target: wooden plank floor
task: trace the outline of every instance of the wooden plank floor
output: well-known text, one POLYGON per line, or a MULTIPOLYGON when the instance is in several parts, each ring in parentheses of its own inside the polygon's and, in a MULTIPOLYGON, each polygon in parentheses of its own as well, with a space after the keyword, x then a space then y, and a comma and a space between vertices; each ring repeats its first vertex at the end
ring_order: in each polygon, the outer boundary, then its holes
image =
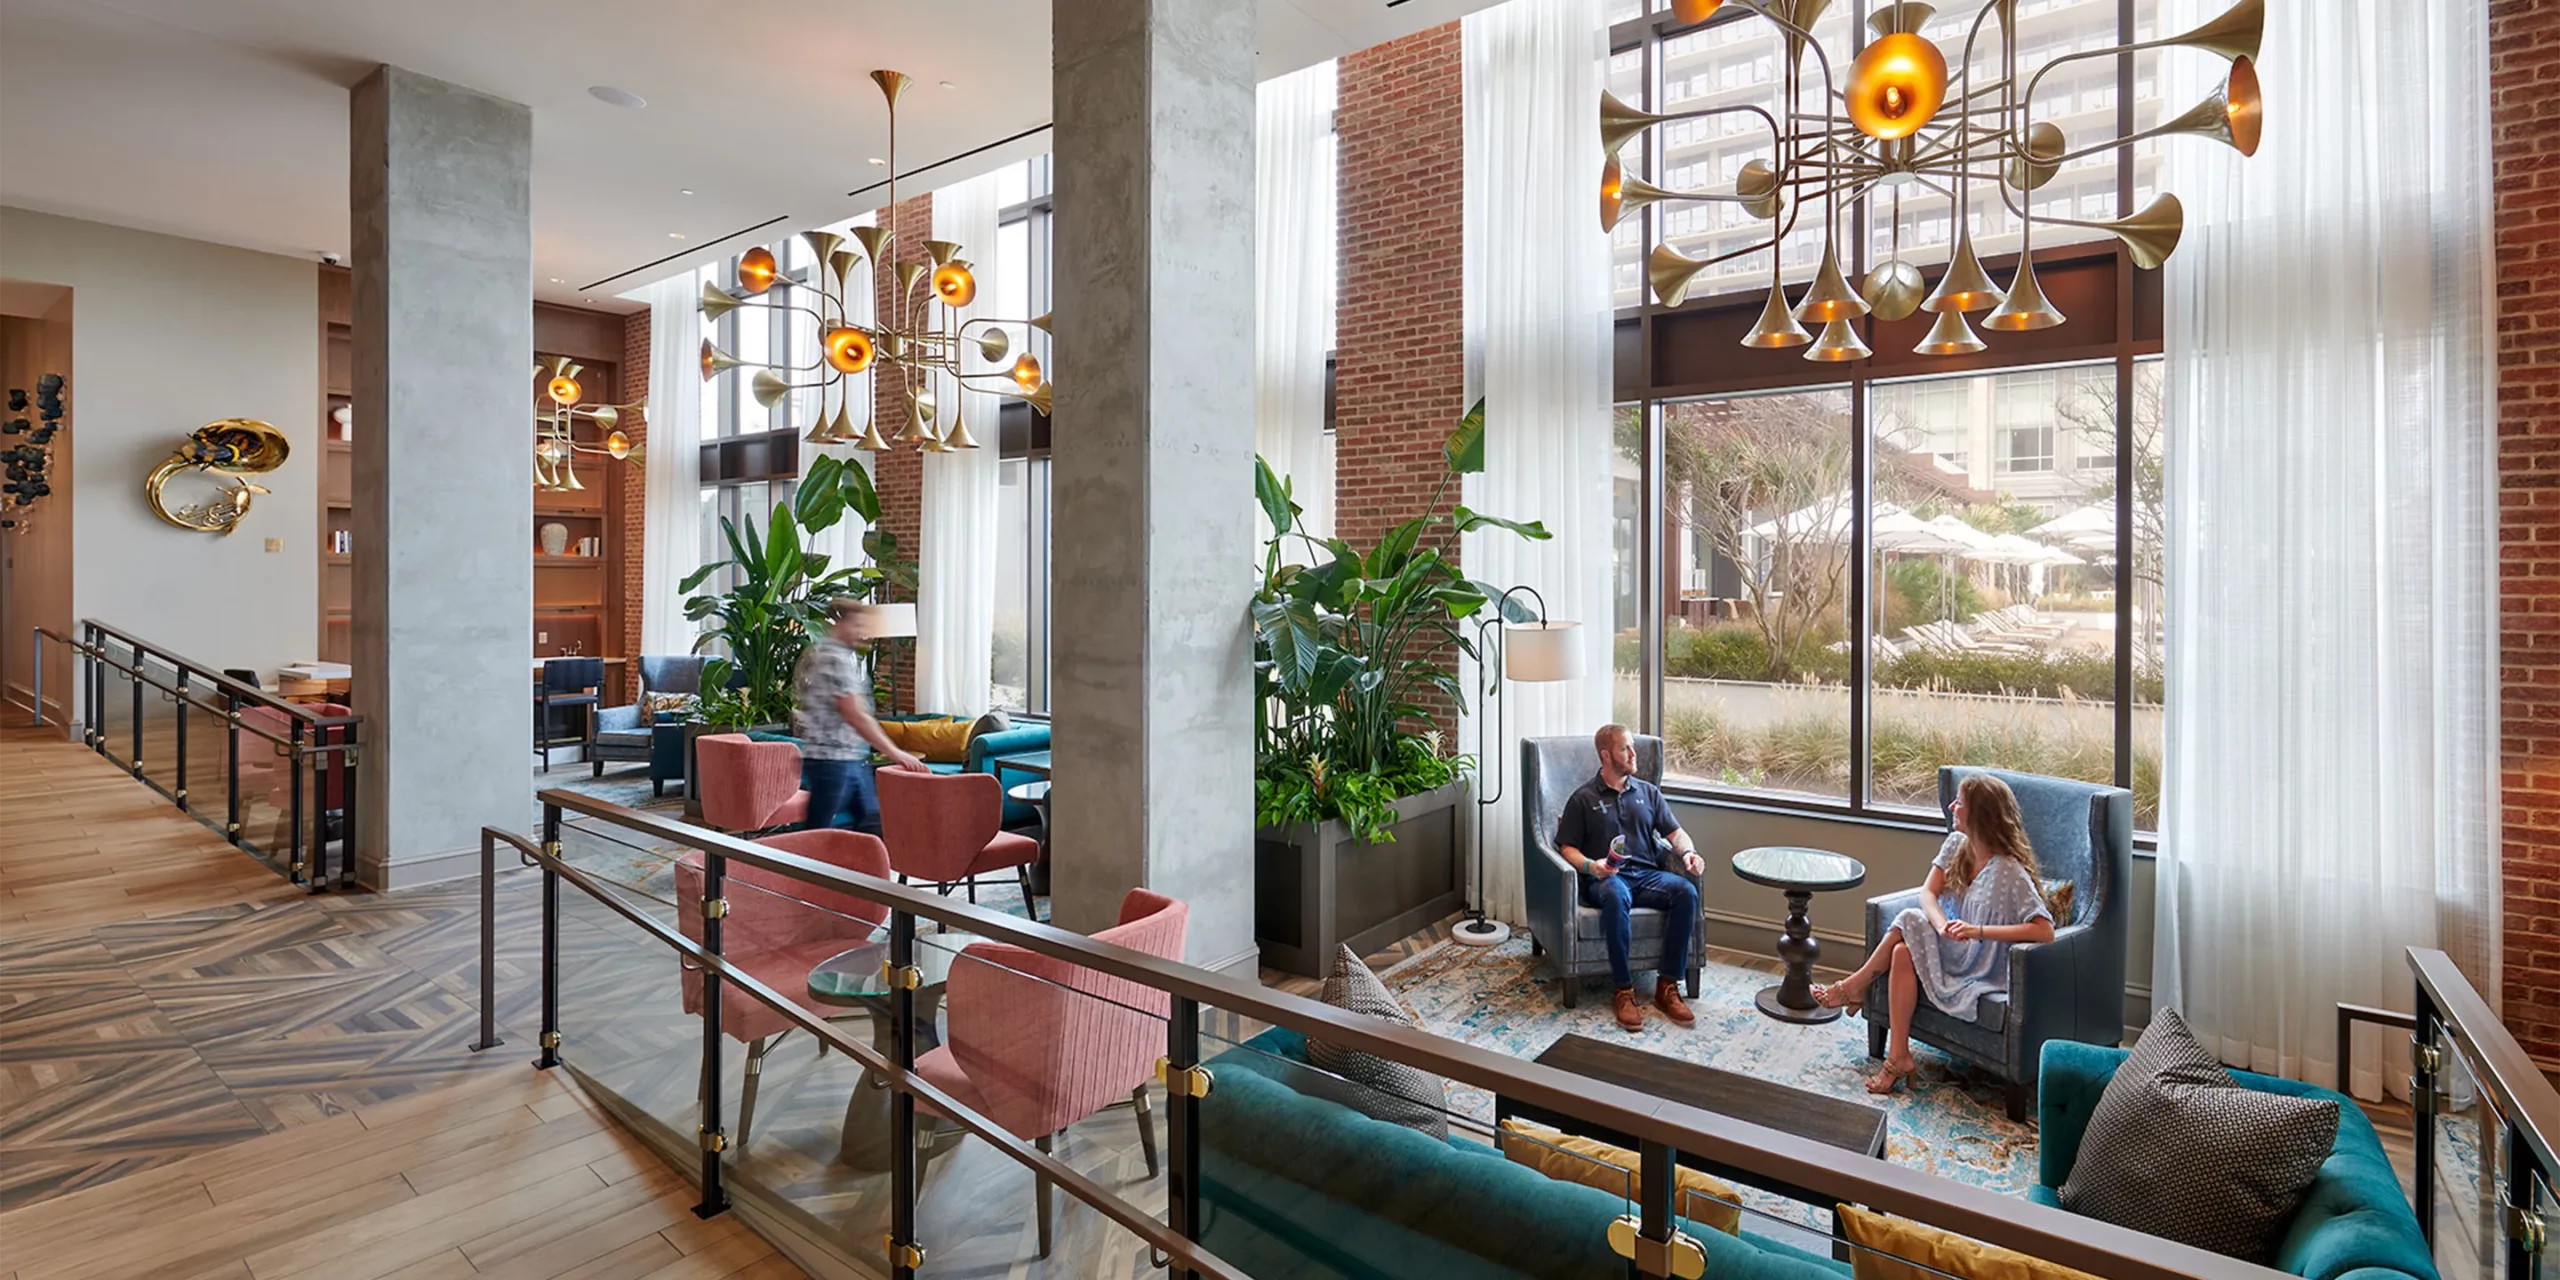
POLYGON ((525 1068, 194 1155, 152 1170, 0 1214, 0 1275, 20 1280, 76 1280, 123 1276, 402 1278, 490 1276, 532 1280, 561 1276, 761 1280, 803 1275, 732 1214, 701 1221, 691 1211, 697 1191, 582 1097, 560 1074, 525 1068))
MULTIPOLYGON (((113 765, 53 734, 11 727, 0 736, 0 1030, 0 1280, 53 1276, 472 1276, 798 1276, 737 1222, 699 1223, 683 1179, 586 1104, 561 1077, 526 1065, 530 1033, 506 1028, 507 1048, 476 1055, 476 887, 311 896, 232 847, 113 765)), ((500 965, 521 988, 532 934, 530 883, 517 876, 507 897, 500 965)))

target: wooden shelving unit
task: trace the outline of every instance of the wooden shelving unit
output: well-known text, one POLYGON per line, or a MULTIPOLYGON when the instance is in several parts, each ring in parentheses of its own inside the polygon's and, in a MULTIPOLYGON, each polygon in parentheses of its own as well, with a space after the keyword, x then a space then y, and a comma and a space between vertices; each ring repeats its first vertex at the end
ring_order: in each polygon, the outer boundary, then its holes
POLYGON ((333 421, 334 410, 352 404, 352 317, 351 274, 346 268, 323 265, 318 268, 317 295, 321 349, 318 415, 323 443, 319 471, 320 499, 315 553, 319 556, 319 631, 316 650, 321 661, 348 662, 351 654, 352 556, 333 551, 337 535, 352 529, 352 445, 333 421))

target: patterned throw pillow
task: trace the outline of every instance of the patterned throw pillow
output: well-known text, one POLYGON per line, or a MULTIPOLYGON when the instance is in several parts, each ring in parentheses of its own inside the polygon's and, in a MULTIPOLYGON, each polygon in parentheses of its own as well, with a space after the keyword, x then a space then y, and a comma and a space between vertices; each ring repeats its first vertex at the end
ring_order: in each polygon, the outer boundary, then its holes
MULTIPOLYGON (((1306 1051, 1309 1063, 1355 1086, 1337 1091, 1336 1100, 1377 1120, 1412 1128, 1439 1140, 1447 1137, 1445 1081, 1417 1068, 1356 1050, 1309 1038, 1306 1051)), ((1392 995, 1348 945, 1340 947, 1321 996, 1324 1004, 1416 1028, 1421 1025, 1392 995)))
POLYGON ((2057 1196, 2064 1209, 2250 1262, 2267 1262, 2335 1142, 2341 1114, 2337 1100, 2270 1093, 2242 1086, 2199 1044, 2174 1010, 2159 1009, 2138 1043, 2113 1075, 2090 1115, 2073 1168, 2057 1196))
POLYGON ((2054 920, 2060 924, 2072 923, 2072 906, 2075 890, 2074 882, 2067 879, 2045 879, 2040 882, 2040 889, 2054 920))
POLYGON ((691 717, 697 704, 697 696, 689 693, 650 693, 645 696, 643 707, 646 721, 654 723, 660 715, 671 713, 691 717))

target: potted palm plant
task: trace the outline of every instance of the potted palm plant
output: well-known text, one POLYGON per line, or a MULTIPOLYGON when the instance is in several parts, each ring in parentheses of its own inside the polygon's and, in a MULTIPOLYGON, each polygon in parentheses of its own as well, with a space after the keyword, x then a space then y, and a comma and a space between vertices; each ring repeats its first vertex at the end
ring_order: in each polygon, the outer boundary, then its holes
MULTIPOLYGON (((1303 976, 1322 976, 1339 944, 1365 953, 1463 906, 1462 810, 1475 760, 1448 751, 1427 701, 1434 692, 1458 712, 1466 705, 1455 662, 1477 652, 1463 625, 1502 596, 1498 589, 1466 577, 1453 559, 1459 535, 1490 527, 1541 541, 1550 536, 1541 524, 1489 517, 1451 499, 1457 477, 1483 470, 1484 404, 1476 403, 1444 442, 1445 472, 1429 504, 1362 552, 1340 538, 1315 538, 1304 529, 1290 482, 1257 458, 1257 498, 1271 526, 1252 609, 1256 635, 1256 917, 1263 962, 1303 976), (1292 549, 1319 563, 1289 563, 1292 549)), ((1511 603, 1511 620, 1528 621, 1526 608, 1511 603)))
POLYGON ((687 617, 705 625, 694 648, 721 650, 704 664, 697 718, 687 729, 688 812, 698 812, 698 788, 692 785, 693 740, 705 734, 786 729, 794 706, 793 673, 812 636, 826 627, 831 602, 846 596, 876 600, 893 590, 913 591, 918 566, 901 555, 896 537, 879 526, 879 497, 865 469, 821 454, 804 470, 791 504, 775 506, 761 531, 754 522, 719 521, 729 556, 701 567, 682 581, 687 617), (808 549, 809 535, 834 526, 850 511, 868 523, 862 544, 871 563, 837 567, 829 555, 808 549), (725 572, 728 586, 700 592, 706 582, 725 572))

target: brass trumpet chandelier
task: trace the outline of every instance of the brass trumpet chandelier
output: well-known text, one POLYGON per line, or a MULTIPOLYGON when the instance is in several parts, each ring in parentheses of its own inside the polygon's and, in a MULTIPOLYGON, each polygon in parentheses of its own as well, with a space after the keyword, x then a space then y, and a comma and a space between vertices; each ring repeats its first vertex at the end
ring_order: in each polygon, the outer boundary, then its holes
MULTIPOLYGON (((2036 225, 2088 227, 2117 236, 2136 267, 2156 269, 2176 247, 2183 228, 2183 207, 2166 192, 2129 218, 2089 221, 2032 213, 2026 200, 2068 163, 2167 135, 2205 136, 2251 156, 2259 145, 2262 107, 2255 62, 2264 29, 2264 0, 2243 0, 2205 24, 2177 36, 2063 53, 2024 77, 2018 65, 2017 0, 1984 0, 1970 23, 1953 76, 1945 50, 1920 34, 1936 7, 1908 1, 1884 4, 1868 18, 1873 37, 1838 77, 1833 60, 1811 31, 1832 0, 1730 0, 1778 27, 1784 46, 1776 110, 1750 103, 1651 114, 1603 93, 1598 120, 1605 154, 1600 216, 1604 231, 1647 204, 1729 202, 1773 229, 1747 247, 1700 260, 1659 244, 1647 260, 1648 283, 1663 306, 1680 306, 1696 276, 1711 265, 1752 253, 1770 251, 1773 267, 1767 303, 1742 345, 1770 349, 1806 347, 1805 359, 1846 362, 1872 354, 1851 322, 1865 316, 1896 322, 1923 310, 1938 317, 1916 354, 1962 356, 1986 348, 1967 315, 1986 311, 1982 326, 1995 331, 2041 331, 2066 320, 2038 285, 2031 251, 2036 225), (2064 64, 2155 49, 2195 49, 2230 61, 2225 84, 2189 110, 2150 129, 2097 140, 2074 140, 2030 109, 2042 78, 2064 64), (1670 191, 1627 172, 1619 155, 1626 144, 1665 122, 1735 114, 1753 115, 1770 131, 1773 158, 1742 165, 1731 191, 1670 191), (1956 229, 1951 261, 1932 291, 1916 266, 1900 257, 1900 191, 1912 184, 1952 201, 1956 229), (1890 194, 1894 253, 1853 290, 1843 275, 1839 233, 1844 209, 1869 194, 1890 194), (1985 271, 1975 252, 1972 194, 1991 187, 2020 222, 2019 264, 2005 289, 1985 271), (1779 248, 1807 214, 1820 220, 1823 251, 1811 284, 1791 303, 1778 269, 1779 248), (1819 76, 1820 110, 1799 106, 1819 76), (1997 47, 1982 47, 1986 27, 1999 23, 1997 47)), ((1675 0, 1680 22, 1705 23, 1726 0, 1675 0)))
MULTIPOLYGON (((815 444, 849 443, 872 453, 910 444, 927 453, 979 448, 956 402, 943 413, 934 389, 937 377, 948 377, 957 386, 1011 390, 1046 415, 1051 407, 1051 388, 1036 357, 1026 351, 993 372, 964 369, 964 355, 974 350, 987 365, 1002 365, 1011 348, 1007 324, 1049 330, 1049 316, 1026 320, 959 316, 977 297, 978 283, 959 243, 927 240, 920 256, 901 256, 891 227, 852 227, 850 240, 825 230, 800 233, 818 265, 805 285, 783 271, 770 250, 758 246, 740 256, 735 293, 707 283, 699 306, 707 322, 741 309, 793 311, 814 318, 819 334, 817 360, 805 365, 745 361, 704 340, 700 365, 705 381, 742 366, 757 369, 748 389, 767 410, 796 390, 819 389, 820 411, 804 439, 815 444), (849 280, 852 270, 866 259, 894 284, 871 324, 853 320, 849 280), (883 437, 871 409, 874 376, 890 378, 904 419, 895 436, 883 437), (858 427, 850 409, 858 397, 866 408, 858 427), (837 403, 832 417, 824 409, 830 397, 837 403), (770 296, 785 288, 793 301, 770 296)), ((896 116, 899 99, 911 78, 893 70, 874 70, 871 77, 885 95, 889 116, 887 208, 897 204, 896 116)))
POLYGON ((566 357, 555 356, 537 360, 534 375, 539 385, 535 436, 535 488, 546 493, 584 490, 574 470, 575 458, 581 454, 634 461, 643 459, 643 452, 618 425, 623 412, 641 410, 646 399, 618 405, 585 402, 578 377, 585 369, 566 357), (574 425, 581 418, 592 421, 602 434, 601 444, 585 444, 575 438, 574 425))

